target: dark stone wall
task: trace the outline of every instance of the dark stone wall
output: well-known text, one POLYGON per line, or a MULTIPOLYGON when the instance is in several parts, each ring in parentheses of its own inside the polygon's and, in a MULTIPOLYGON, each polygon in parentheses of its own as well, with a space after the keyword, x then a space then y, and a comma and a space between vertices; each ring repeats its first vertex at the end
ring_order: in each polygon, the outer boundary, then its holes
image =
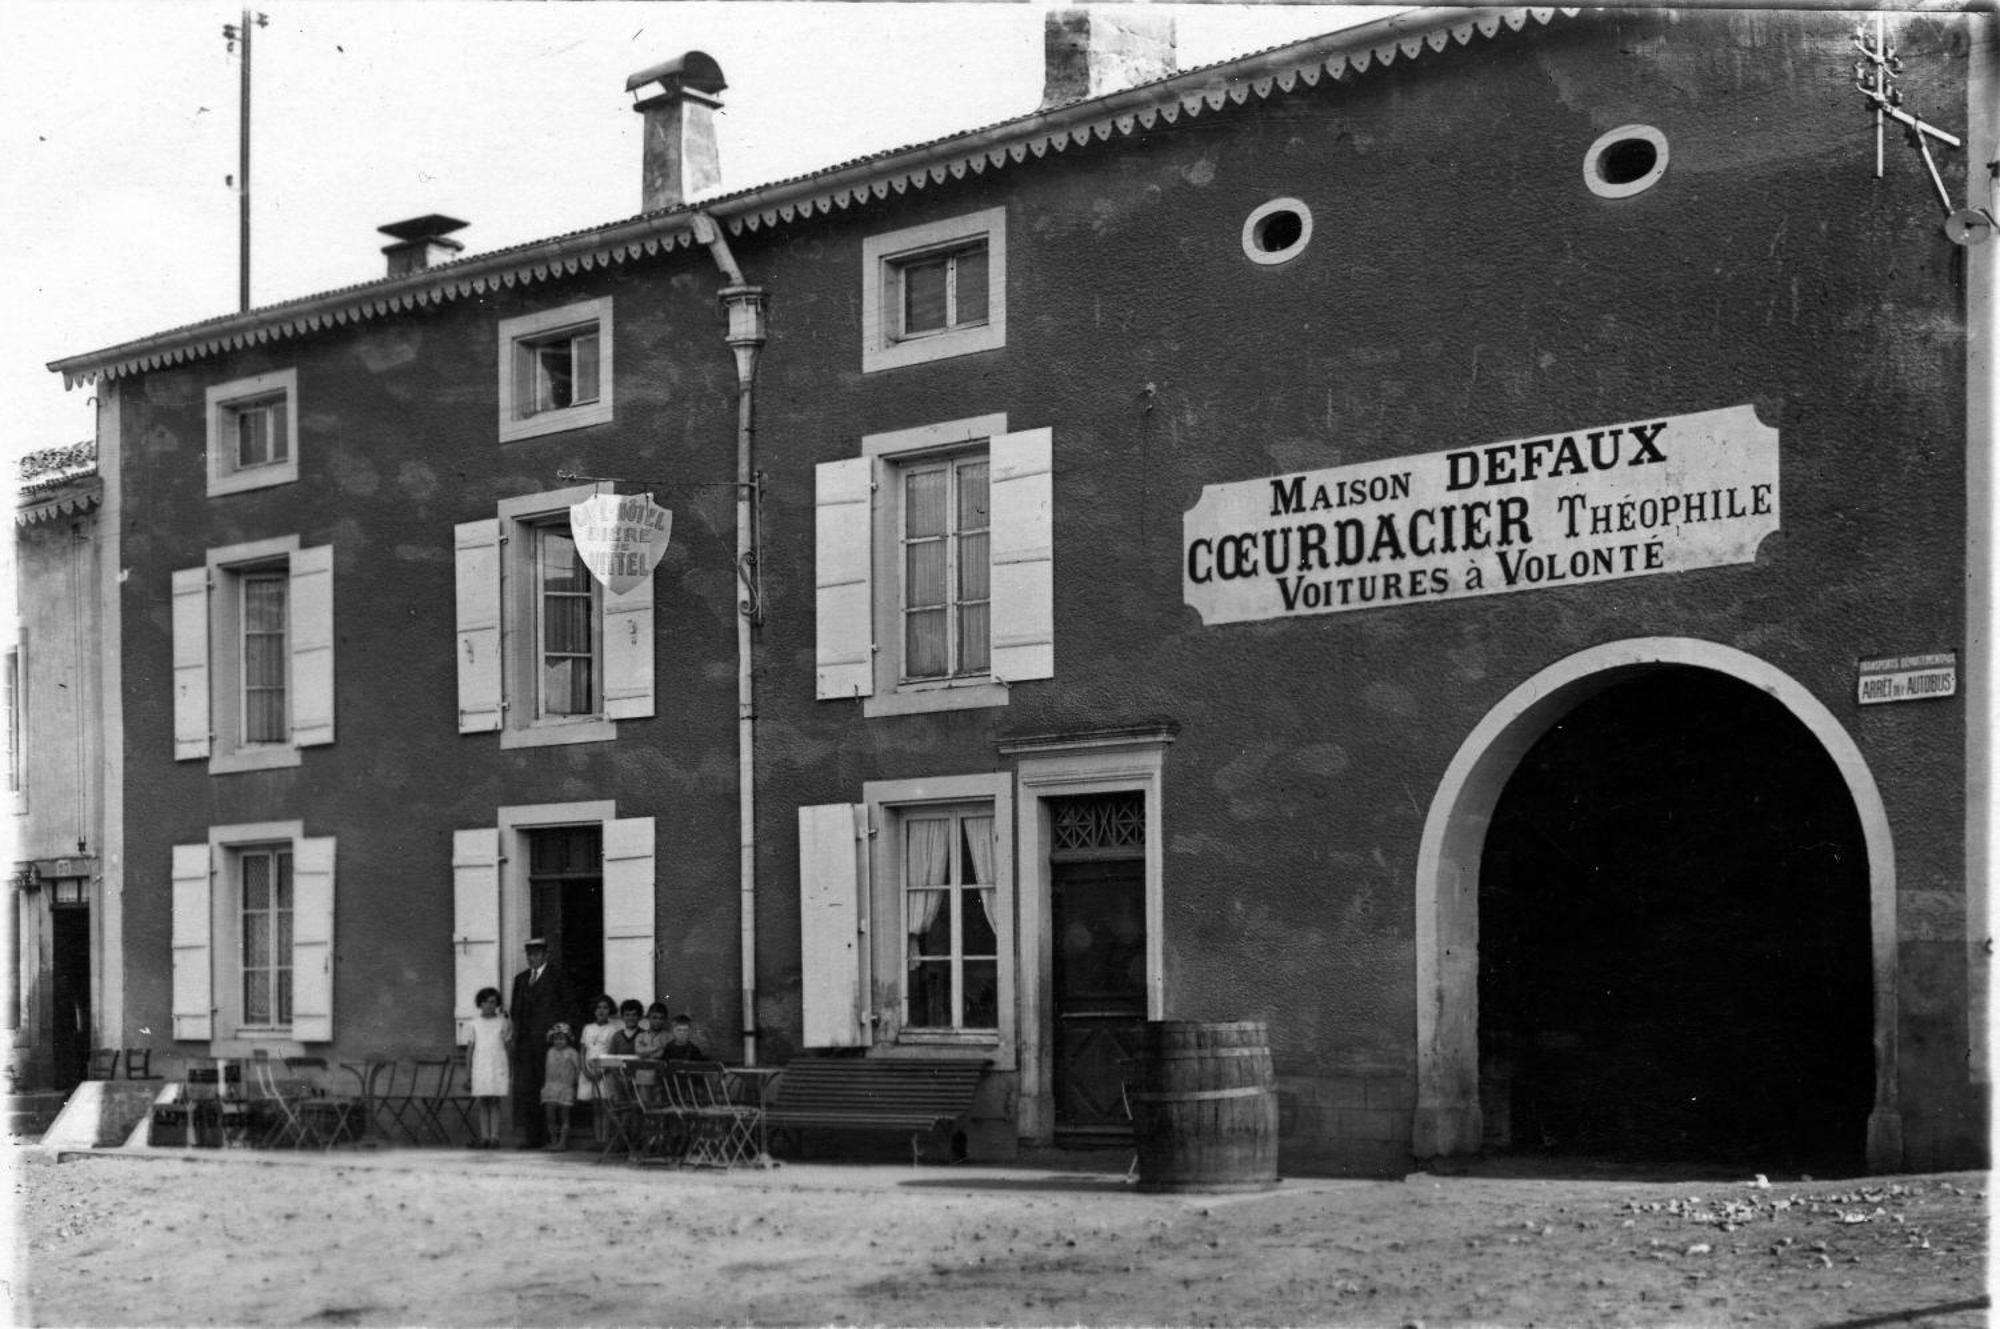
MULTIPOLYGON (((858 799, 862 781, 998 769, 996 740, 1071 727, 1173 721, 1165 783, 1167 1015, 1268 1021, 1303 1159, 1338 1162, 1349 1144, 1374 1165, 1406 1143, 1415 1067, 1414 867, 1422 823, 1447 762, 1485 713, 1530 675, 1577 650, 1632 636, 1692 636, 1750 652, 1795 678, 1849 727, 1888 804, 1902 891, 1920 894, 1925 931, 1903 945, 1902 1101, 1937 1120, 1911 1164, 1958 1162, 1979 1137, 1965 1069, 1963 704, 1854 706, 1855 660, 1964 642, 1962 254, 1945 239, 1922 162, 1892 134, 1881 182, 1840 15, 1699 12, 1561 19, 1318 84, 733 238, 743 269, 770 290, 772 332, 757 387, 768 619, 758 636, 759 1020, 776 1055, 798 1037, 797 806, 858 799), (1289 620, 1207 627, 1181 601, 1181 515, 1213 484, 1747 403, 1780 432, 1783 523, 1749 566, 1289 620), (998 410, 1014 429, 1054 428, 1056 678, 1017 686, 1006 708, 864 721, 857 706, 813 700, 813 465, 858 454, 860 436, 998 410), (869 233, 1006 205, 1010 338, 1005 350, 861 375, 861 242, 869 233), (1671 143, 1667 178, 1635 199, 1605 201, 1583 187, 1584 151, 1607 128, 1653 124, 1671 143), (1280 268, 1251 265, 1238 243, 1244 217, 1276 195, 1311 206, 1313 244, 1280 268)), ((341 839, 339 1050, 414 1043, 449 1017, 450 829, 488 824, 495 804, 606 796, 660 821, 662 963, 716 1031, 735 1020, 733 505, 733 463, 732 377, 704 255, 684 251, 152 374, 127 405, 128 970, 132 1021, 166 1019, 167 847, 216 822, 294 815, 341 839), (666 478, 675 538, 658 577, 658 718, 622 725, 617 743, 508 752, 454 732, 450 530, 508 495, 556 487, 556 470, 666 478), (293 770, 223 777, 169 761, 167 580, 206 546, 290 531, 337 547, 340 739, 293 770), (505 446, 495 441, 495 324, 501 317, 605 292, 617 297, 617 422, 505 446), (200 409, 206 382, 297 364, 306 479, 279 491, 202 499, 200 409)), ((1908 80, 1936 108, 1964 106, 1962 25, 1897 16, 1908 80)))

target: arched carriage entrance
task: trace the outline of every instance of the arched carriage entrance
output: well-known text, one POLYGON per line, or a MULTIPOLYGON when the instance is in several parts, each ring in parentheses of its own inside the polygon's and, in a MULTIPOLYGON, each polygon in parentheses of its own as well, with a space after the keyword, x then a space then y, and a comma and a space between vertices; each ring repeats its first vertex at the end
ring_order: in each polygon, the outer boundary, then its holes
POLYGON ((1441 783, 1427 819, 1418 872, 1419 1104, 1413 1132, 1419 1156, 1508 1147, 1718 1161, 1759 1150, 1786 1152, 1816 1166, 1898 1167, 1902 1156, 1895 1100, 1893 854, 1875 782, 1846 733, 1820 703, 1789 677, 1739 650, 1687 639, 1639 639, 1593 648, 1551 666, 1504 698, 1465 741, 1441 783), (1818 1105, 1808 1128, 1786 1130, 1806 1104, 1818 1105))

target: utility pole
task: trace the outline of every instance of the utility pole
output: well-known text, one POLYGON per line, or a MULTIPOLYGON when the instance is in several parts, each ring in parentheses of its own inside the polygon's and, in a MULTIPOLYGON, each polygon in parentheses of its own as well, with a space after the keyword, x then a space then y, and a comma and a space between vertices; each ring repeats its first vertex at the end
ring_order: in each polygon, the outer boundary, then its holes
POLYGON ((240 25, 224 25, 223 32, 232 53, 238 40, 242 43, 240 71, 239 122, 239 169, 236 181, 239 198, 239 309, 247 312, 251 307, 250 282, 250 259, 251 243, 250 210, 252 35, 254 27, 268 26, 268 16, 245 9, 242 13, 240 25))

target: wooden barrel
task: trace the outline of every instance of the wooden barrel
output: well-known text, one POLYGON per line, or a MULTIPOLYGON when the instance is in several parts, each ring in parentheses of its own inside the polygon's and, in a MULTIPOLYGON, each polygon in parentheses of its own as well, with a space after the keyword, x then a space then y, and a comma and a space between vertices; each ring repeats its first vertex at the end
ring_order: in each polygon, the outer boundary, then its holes
POLYGON ((1277 1186, 1278 1110, 1265 1023, 1258 1021, 1219 1023, 1152 1021, 1145 1024, 1138 1091, 1130 1097, 1141 1190, 1152 1192, 1217 1192, 1266 1190, 1277 1186))

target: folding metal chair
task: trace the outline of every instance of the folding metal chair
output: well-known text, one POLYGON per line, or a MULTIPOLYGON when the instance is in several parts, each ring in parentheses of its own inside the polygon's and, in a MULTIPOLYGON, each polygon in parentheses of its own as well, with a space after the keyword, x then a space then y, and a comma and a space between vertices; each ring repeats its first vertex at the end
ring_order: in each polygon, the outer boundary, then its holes
POLYGON ((417 1065, 413 1061, 392 1059, 369 1063, 366 1097, 369 1103, 374 1125, 386 1141, 400 1135, 414 1144, 421 1144, 421 1113, 415 1100, 417 1065))
POLYGON ((289 1100, 292 1118, 297 1123, 299 1143, 315 1145, 323 1150, 341 1142, 353 1143, 361 1140, 366 1124, 364 1104, 361 1098, 330 1092, 324 1083, 329 1067, 322 1056, 283 1058, 287 1077, 297 1091, 289 1100))
POLYGON ((462 1130, 469 1139, 478 1133, 475 1118, 476 1100, 471 1091, 469 1066, 463 1048, 430 1063, 436 1077, 433 1091, 428 1101, 427 1120, 436 1130, 442 1143, 451 1144, 456 1130, 462 1130))
POLYGON ((698 1129, 696 1106, 679 1091, 672 1075, 673 1063, 641 1061, 632 1064, 635 1093, 641 1112, 641 1133, 637 1161, 653 1160, 678 1164, 683 1161, 698 1129))
POLYGON ((687 1165, 729 1168, 741 1164, 754 1164, 760 1157, 759 1127, 762 1116, 761 1106, 733 1101, 729 1093, 725 1069, 718 1063, 682 1062, 669 1064, 668 1082, 673 1097, 687 1108, 690 1140, 681 1160, 687 1165))
POLYGON ((308 1139, 308 1129, 297 1110, 297 1102, 304 1094, 304 1087, 281 1072, 283 1064, 259 1052, 252 1059, 252 1071, 265 1126, 255 1142, 261 1147, 297 1147, 308 1139))
POLYGON ((635 1161, 644 1129, 643 1115, 627 1070, 623 1063, 605 1063, 599 1081, 598 1110, 606 1113, 607 1129, 606 1141, 595 1162, 601 1162, 616 1149, 623 1149, 628 1161, 635 1161))

